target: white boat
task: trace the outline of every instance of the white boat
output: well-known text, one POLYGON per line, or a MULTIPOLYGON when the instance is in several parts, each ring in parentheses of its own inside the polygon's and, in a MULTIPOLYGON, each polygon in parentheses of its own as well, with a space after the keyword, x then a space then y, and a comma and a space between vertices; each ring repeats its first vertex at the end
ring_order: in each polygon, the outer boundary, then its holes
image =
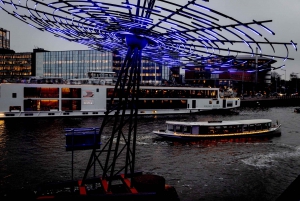
POLYGON ((211 121, 195 122, 173 121, 166 121, 166 129, 153 131, 154 134, 160 137, 169 139, 192 140, 199 140, 223 138, 259 137, 274 136, 281 136, 281 124, 272 124, 272 120, 268 119, 250 119, 248 120, 220 121, 211 121))
MULTIPOLYGON (((70 117, 93 116, 104 116, 107 109, 107 106, 111 99, 114 89, 114 85, 112 79, 109 81, 103 81, 98 77, 96 85, 94 78, 84 79, 75 79, 64 81, 58 78, 32 78, 29 83, 0 83, 0 118, 40 117, 70 117)), ((210 110, 229 110, 240 107, 240 98, 233 97, 231 98, 221 98, 220 93, 218 88, 182 87, 152 86, 140 86, 139 96, 138 115, 145 115, 176 114, 187 114, 210 110)), ((117 101, 118 97, 113 99, 117 101)), ((128 115, 130 110, 128 108, 128 115)))
POLYGON ((300 113, 300 108, 294 108, 294 112, 296 113, 300 113))

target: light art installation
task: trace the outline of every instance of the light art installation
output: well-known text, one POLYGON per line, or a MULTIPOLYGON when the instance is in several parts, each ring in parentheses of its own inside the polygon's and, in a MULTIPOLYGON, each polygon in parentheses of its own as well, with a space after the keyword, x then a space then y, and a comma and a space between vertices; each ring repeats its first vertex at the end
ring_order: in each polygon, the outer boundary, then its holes
MULTIPOLYGON (((271 36, 276 34, 266 26, 273 20, 255 21, 245 23, 209 7, 208 0, 196 0, 175 2, 162 0, 130 0, 126 0, 117 2, 113 1, 79 0, 74 1, 62 0, 57 1, 51 0, 0 0, 0 10, 12 15, 27 24, 40 30, 49 32, 60 38, 70 41, 86 45, 92 49, 101 50, 117 50, 124 58, 128 50, 125 40, 129 40, 132 35, 142 37, 147 41, 147 45, 143 48, 142 57, 148 57, 157 62, 167 62, 174 65, 182 65, 192 62, 202 62, 208 59, 217 58, 227 56, 235 56, 239 54, 255 56, 257 54, 260 56, 272 59, 293 59, 289 57, 289 46, 296 48, 296 44, 292 40, 289 42, 273 42, 264 35, 271 36), (275 50, 277 46, 283 46, 286 50, 286 55, 275 55, 275 50), (267 46, 273 51, 273 55, 264 53, 263 46, 267 46), (258 47, 258 53, 254 50, 258 47), (219 24, 224 21, 225 24, 219 24)), ((226 64, 229 60, 223 59, 221 64, 226 64)))
POLYGON ((6 12, 27 24, 39 30, 49 32, 58 37, 71 42, 81 43, 95 50, 117 51, 124 59, 118 78, 114 93, 119 95, 111 99, 107 114, 114 112, 114 116, 110 117, 106 114, 100 129, 100 135, 108 123, 114 122, 111 135, 100 150, 93 150, 84 175, 82 185, 84 185, 90 171, 96 163, 101 167, 102 175, 102 181, 107 181, 109 193, 114 178, 124 172, 126 178, 135 173, 135 160, 137 129, 138 99, 141 59, 147 57, 158 63, 163 63, 172 66, 205 65, 213 67, 225 68, 232 67, 232 61, 237 61, 237 55, 259 56, 272 59, 293 60, 289 55, 289 48, 297 49, 296 44, 291 40, 287 42, 275 42, 265 36, 271 37, 276 34, 266 26, 273 20, 243 22, 209 7, 209 0, 182 0, 178 1, 156 0, 125 0, 121 1, 111 0, 102 1, 98 0, 0 0, 0 12, 6 12), (286 51, 285 55, 275 55, 276 48, 284 48, 286 51), (127 108, 132 110, 129 116, 124 115, 127 108), (269 55, 269 50, 274 53, 269 55))

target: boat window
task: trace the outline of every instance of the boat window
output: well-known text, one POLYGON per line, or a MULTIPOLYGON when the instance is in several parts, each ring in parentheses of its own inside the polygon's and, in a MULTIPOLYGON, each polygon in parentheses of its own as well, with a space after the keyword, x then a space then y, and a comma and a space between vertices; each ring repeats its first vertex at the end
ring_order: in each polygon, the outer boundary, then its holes
POLYGON ((41 88, 37 87, 39 88, 31 87, 25 87, 24 90, 24 98, 39 98, 41 95, 41 91, 40 93, 41 88))
POLYGON ((154 98, 152 97, 159 98, 165 98, 170 97, 185 98, 189 97, 202 98, 217 98, 218 91, 216 90, 194 90, 170 89, 171 90, 165 89, 161 90, 157 89, 141 89, 140 92, 141 97, 148 98, 154 98))
POLYGON ((59 96, 59 89, 57 88, 41 88, 41 97, 44 98, 58 98, 59 96))
POLYGON ((228 126, 223 126, 223 133, 229 133, 228 126))
POLYGON ((17 93, 12 93, 12 98, 17 98, 17 93))
POLYGON ((58 110, 59 106, 59 101, 57 100, 35 100, 27 99, 29 100, 24 100, 24 110, 27 111, 43 111, 58 110))
POLYGON ((215 129, 215 133, 222 133, 223 131, 221 130, 223 130, 221 126, 216 126, 215 129))
POLYGON ((255 125, 256 129, 257 130, 261 130, 262 128, 261 124, 257 124, 255 125))
POLYGON ((81 88, 62 88, 62 98, 81 98, 81 88))
POLYGON ((182 132, 182 126, 176 125, 175 127, 175 131, 178 132, 182 132))
MULTIPOLYGON (((197 134, 195 135, 203 133, 207 133, 208 132, 204 132, 204 131, 200 129, 200 126, 192 126, 191 129, 191 134, 197 134)), ((202 126, 201 128, 203 128, 202 126)), ((206 126, 205 128, 207 128, 206 126)))
POLYGON ((238 125, 237 128, 237 132, 240 132, 238 133, 243 132, 243 125, 238 125))
POLYGON ((228 132, 231 133, 235 133, 239 132, 239 130, 237 126, 235 125, 231 126, 228 126, 228 132))
MULTIPOLYGON (((183 108, 184 109, 188 108, 187 107, 187 101, 185 100, 156 100, 152 99, 154 100, 139 100, 138 104, 140 109, 174 109, 174 110, 183 108)), ((107 99, 107 104, 111 103, 110 102, 110 99, 107 99)))
POLYGON ((46 87, 48 88, 32 87, 25 87, 24 90, 24 98, 58 98, 59 96, 59 88, 52 88, 46 87))
POLYGON ((244 125, 243 130, 244 131, 249 131, 249 129, 248 125, 244 125))
POLYGON ((184 126, 183 131, 185 133, 191 133, 191 127, 189 126, 184 126))
POLYGON ((113 97, 114 89, 112 88, 108 88, 107 91, 107 98, 112 98, 113 97))
POLYGON ((69 111, 76 110, 81 110, 81 100, 62 100, 62 111, 67 111, 71 110, 69 111))
POLYGON ((251 124, 250 126, 249 124, 249 131, 255 131, 256 130, 255 125, 251 124))
POLYGON ((233 105, 232 101, 228 101, 230 102, 227 102, 227 107, 232 107, 233 105))
POLYGON ((263 125, 262 123, 262 129, 268 129, 269 127, 268 128, 268 123, 264 123, 263 125))
POLYGON ((174 126, 172 125, 167 125, 167 130, 172 131, 174 131, 174 126))
POLYGON ((10 106, 9 109, 10 113, 12 111, 21 111, 21 106, 10 106))
POLYGON ((214 134, 215 132, 215 128, 213 127, 208 127, 208 133, 210 134, 214 134))

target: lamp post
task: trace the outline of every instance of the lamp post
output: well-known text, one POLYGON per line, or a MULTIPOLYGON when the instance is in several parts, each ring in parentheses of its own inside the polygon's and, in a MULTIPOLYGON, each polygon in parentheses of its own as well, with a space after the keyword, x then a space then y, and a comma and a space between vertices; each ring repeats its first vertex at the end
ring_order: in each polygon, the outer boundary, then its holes
POLYGON ((284 91, 286 94, 286 69, 280 69, 284 71, 285 71, 285 83, 284 87, 285 87, 284 91))

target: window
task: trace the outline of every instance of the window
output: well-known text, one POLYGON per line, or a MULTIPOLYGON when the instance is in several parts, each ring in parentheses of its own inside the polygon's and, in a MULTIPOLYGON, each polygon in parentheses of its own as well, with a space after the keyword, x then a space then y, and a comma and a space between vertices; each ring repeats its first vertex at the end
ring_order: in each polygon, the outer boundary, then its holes
POLYGON ((12 93, 12 98, 17 98, 17 93, 12 93))

